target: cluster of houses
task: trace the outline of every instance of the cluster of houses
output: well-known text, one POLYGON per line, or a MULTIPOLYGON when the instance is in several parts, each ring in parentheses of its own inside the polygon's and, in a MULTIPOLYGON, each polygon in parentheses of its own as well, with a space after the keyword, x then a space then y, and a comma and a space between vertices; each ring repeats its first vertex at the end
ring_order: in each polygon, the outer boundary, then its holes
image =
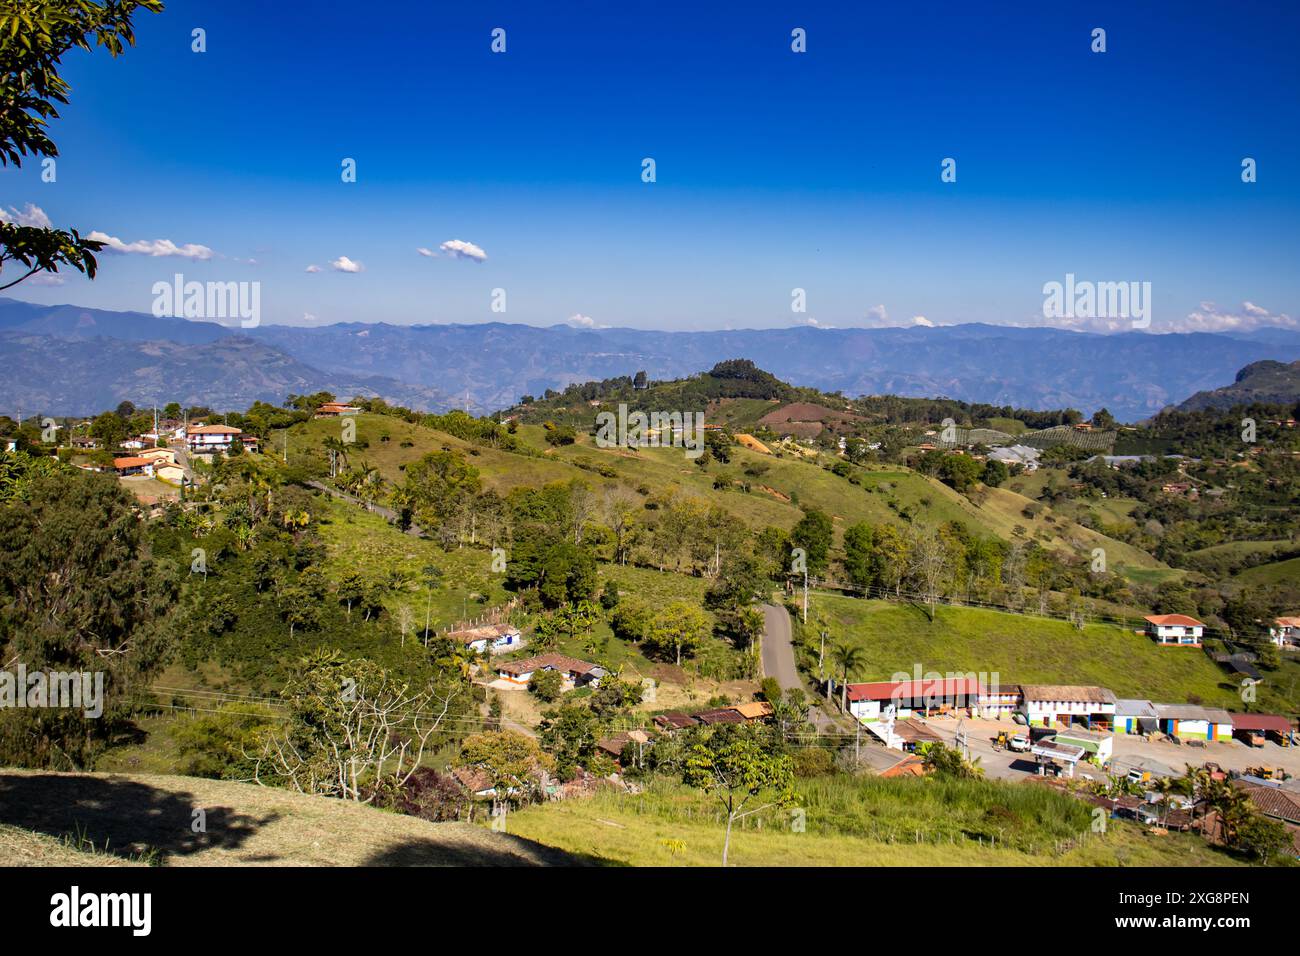
POLYGON ((517 627, 507 623, 491 623, 450 631, 446 636, 451 640, 464 646, 477 653, 500 653, 520 648, 523 643, 521 632, 517 627))
MULTIPOLYGON (((1151 615, 1146 617, 1145 633, 1161 646, 1202 647, 1206 624, 1183 614, 1162 615, 1151 615)), ((1280 617, 1275 619, 1269 627, 1270 642, 1283 649, 1300 648, 1300 617, 1280 617)))
POLYGON ((503 663, 495 666, 498 679, 520 686, 527 686, 536 672, 556 671, 572 686, 599 686, 600 680, 609 675, 608 671, 600 665, 552 652, 516 661, 503 663))
POLYGON ((993 718, 1018 715, 1030 728, 1054 728, 1056 744, 1067 744, 1083 751, 1072 759, 1088 759, 1103 764, 1110 758, 1112 734, 1163 734, 1180 741, 1221 742, 1235 738, 1256 746, 1268 738, 1289 746, 1294 736, 1290 720, 1282 715, 1235 714, 1218 708, 1187 704, 1162 704, 1140 699, 1119 699, 1107 688, 1096 686, 992 683, 973 675, 955 677, 849 684, 846 689, 849 713, 866 726, 882 722, 892 724, 893 736, 886 730, 885 745, 906 750, 906 735, 898 740, 900 723, 911 718, 948 715, 993 718))

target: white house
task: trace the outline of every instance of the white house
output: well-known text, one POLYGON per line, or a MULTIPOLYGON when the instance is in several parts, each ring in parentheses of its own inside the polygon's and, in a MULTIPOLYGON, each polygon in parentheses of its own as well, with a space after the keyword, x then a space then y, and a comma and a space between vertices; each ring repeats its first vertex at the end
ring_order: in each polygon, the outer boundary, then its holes
POLYGON ((1173 705, 1155 704, 1160 730, 1180 739, 1192 739, 1212 741, 1231 741, 1233 734, 1232 715, 1223 710, 1192 705, 1173 705))
POLYGON ((152 477, 154 473, 154 463, 151 459, 139 457, 120 457, 114 459, 114 467, 119 476, 137 476, 142 475, 152 477))
POLYGON ((197 454, 227 453, 233 442, 242 435, 242 429, 224 425, 201 425, 187 427, 186 440, 191 452, 197 454))
POLYGON ((1300 648, 1300 617, 1280 617, 1275 620, 1269 631, 1272 642, 1280 648, 1300 648))
POLYGON ((1072 728, 1059 731, 1054 739, 1060 744, 1066 744, 1080 747, 1084 750, 1086 755, 1085 759, 1094 760, 1101 765, 1105 765, 1111 758, 1113 754, 1113 735, 1106 733, 1102 733, 1072 728))
POLYGON ((491 624, 449 632, 447 636, 452 640, 468 647, 476 653, 482 653, 490 647, 493 653, 513 649, 521 645, 521 632, 515 627, 508 624, 491 624))
POLYGON ((498 677, 511 683, 519 685, 527 685, 535 672, 546 670, 558 671, 566 680, 576 685, 583 684, 598 685, 601 678, 607 675, 607 671, 599 665, 551 652, 523 660, 505 663, 497 666, 498 677))
POLYGON ((1093 686, 1045 685, 1027 685, 1021 685, 1022 709, 1030 726, 1055 727, 1081 725, 1089 729, 1096 728, 1109 729, 1115 720, 1116 698, 1109 689, 1093 686))
POLYGON ((1154 706, 1149 700, 1133 699, 1120 699, 1116 701, 1114 727, 1115 733, 1132 734, 1154 733, 1157 729, 1157 713, 1154 706))
POLYGON ((1189 616, 1178 614, 1150 615, 1145 617, 1146 624, 1145 633, 1156 640, 1157 644, 1164 646, 1180 646, 1201 647, 1205 624, 1189 616))

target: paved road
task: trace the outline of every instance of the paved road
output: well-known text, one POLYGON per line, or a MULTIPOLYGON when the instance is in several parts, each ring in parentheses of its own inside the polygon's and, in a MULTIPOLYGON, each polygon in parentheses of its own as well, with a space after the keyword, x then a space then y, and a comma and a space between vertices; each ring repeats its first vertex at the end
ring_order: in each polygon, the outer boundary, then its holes
POLYGON ((761 607, 764 617, 765 627, 761 650, 762 663, 765 676, 774 677, 782 689, 804 687, 797 670, 792 642, 792 630, 788 613, 784 608, 764 603, 761 607))

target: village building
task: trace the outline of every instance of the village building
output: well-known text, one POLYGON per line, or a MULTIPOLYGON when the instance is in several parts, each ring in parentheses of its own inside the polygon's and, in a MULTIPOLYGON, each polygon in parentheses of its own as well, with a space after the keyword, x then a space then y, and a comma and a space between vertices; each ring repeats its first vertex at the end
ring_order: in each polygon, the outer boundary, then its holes
POLYGON ((152 477, 154 473, 154 462, 149 458, 131 456, 133 457, 120 457, 114 459, 114 468, 120 477, 137 476, 145 476, 152 477))
POLYGON ((1093 686, 1051 685, 1020 685, 1023 698, 1022 710, 1029 726, 1060 727, 1080 725, 1087 729, 1110 729, 1114 722, 1116 701, 1114 694, 1109 689, 1093 686))
POLYGON ((1187 704, 1155 704, 1160 731, 1182 740, 1226 741, 1231 739, 1233 734, 1233 716, 1226 711, 1219 709, 1187 704))
POLYGON ((700 723, 693 717, 681 712, 669 712, 654 717, 653 722, 661 729, 667 731, 681 730, 696 725, 700 723))
POLYGON ((1234 737, 1251 746, 1263 746, 1266 740, 1271 740, 1283 746, 1289 746, 1293 731, 1290 719, 1281 715, 1250 713, 1232 714, 1232 733, 1234 737))
POLYGON ((521 631, 512 625, 511 624, 488 624, 449 632, 447 636, 450 640, 465 646, 477 653, 482 653, 490 649, 494 653, 518 648, 522 644, 521 631))
POLYGON ((345 416, 359 414, 360 409, 348 403, 336 402, 327 402, 318 407, 313 416, 317 418, 345 416))
POLYGON ((170 484, 181 485, 187 476, 184 467, 173 461, 161 460, 155 460, 154 469, 154 477, 170 484))
POLYGON ((1128 699, 1118 699, 1116 702, 1113 728, 1116 733, 1127 734, 1142 734, 1158 732, 1158 723, 1156 710, 1154 705, 1150 700, 1128 699))
POLYGON ((1113 736, 1108 733, 1102 733, 1075 728, 1068 728, 1056 733, 1055 740, 1060 744, 1076 745, 1085 751, 1085 759, 1093 761, 1100 765, 1105 765, 1113 756, 1113 736))
POLYGON ((977 708, 980 704, 982 689, 978 677, 965 677, 847 684, 848 711, 859 721, 872 721, 881 719, 887 707, 893 705, 895 718, 903 718, 918 714, 926 716, 964 711, 970 717, 972 708, 977 708))
POLYGON ((1058 743, 1053 738, 1042 738, 1031 746, 1031 755, 1035 757, 1038 765, 1037 769, 1038 775, 1046 775, 1049 771, 1055 774, 1063 770, 1067 777, 1074 778, 1076 765, 1085 758, 1086 752, 1082 747, 1075 744, 1058 743))
POLYGON ((1281 649, 1293 649, 1300 648, 1300 617, 1280 617, 1275 619, 1269 631, 1271 641, 1281 649))
POLYGON ((185 438, 190 451, 195 454, 228 453, 233 443, 238 440, 247 445, 247 442, 242 437, 242 429, 224 425, 199 425, 188 427, 185 438))
POLYGON ((564 678, 575 686, 582 685, 598 686, 600 679, 607 675, 607 671, 598 665, 556 653, 548 653, 522 660, 497 665, 498 677, 511 683, 521 685, 527 685, 535 672, 549 670, 558 671, 564 678))
POLYGON ((1169 614, 1167 615, 1150 615, 1145 617, 1146 624, 1145 633, 1162 646, 1178 646, 1201 647, 1205 624, 1195 619, 1181 614, 1169 614))

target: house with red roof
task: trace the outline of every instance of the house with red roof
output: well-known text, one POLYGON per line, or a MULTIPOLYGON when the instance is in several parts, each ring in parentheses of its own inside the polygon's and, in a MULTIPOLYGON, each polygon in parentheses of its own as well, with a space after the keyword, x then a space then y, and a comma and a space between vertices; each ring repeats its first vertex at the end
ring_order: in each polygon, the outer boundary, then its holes
POLYGON ((132 457, 119 457, 114 459, 114 468, 120 477, 143 475, 153 477, 155 462, 150 458, 130 456, 132 457))
POLYGON ((228 453, 233 443, 242 436, 242 429, 225 425, 192 425, 186 429, 186 440, 190 451, 195 454, 228 453))
POLYGON ((1300 648, 1300 617, 1280 617, 1275 619, 1269 630, 1271 641, 1280 648, 1285 649, 1289 648, 1293 649, 1300 648))
POLYGON ((1186 615, 1178 614, 1145 616, 1146 625, 1145 633, 1154 639, 1159 646, 1171 646, 1201 647, 1205 624, 1186 615))
POLYGON ((964 710, 969 713, 980 705, 983 691, 979 678, 973 675, 957 677, 847 684, 847 696, 849 711, 857 720, 872 721, 880 719, 886 708, 893 705, 896 718, 905 718, 914 714, 927 716, 964 710))

